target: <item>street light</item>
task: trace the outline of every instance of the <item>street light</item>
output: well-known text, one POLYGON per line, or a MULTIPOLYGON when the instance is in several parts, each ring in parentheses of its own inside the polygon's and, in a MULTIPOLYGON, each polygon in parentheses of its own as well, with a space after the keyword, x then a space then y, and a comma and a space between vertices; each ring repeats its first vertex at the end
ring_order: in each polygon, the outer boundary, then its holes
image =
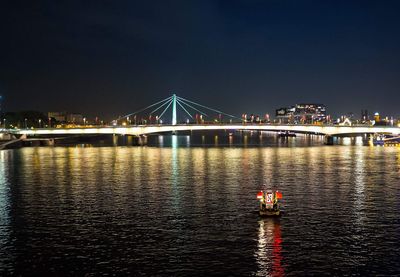
POLYGON ((27 118, 24 119, 25 123, 25 129, 27 129, 27 118))
POLYGON ((85 117, 83 118, 84 126, 86 125, 86 118, 85 117))
POLYGON ((39 128, 41 128, 41 119, 38 120, 39 124, 39 128))

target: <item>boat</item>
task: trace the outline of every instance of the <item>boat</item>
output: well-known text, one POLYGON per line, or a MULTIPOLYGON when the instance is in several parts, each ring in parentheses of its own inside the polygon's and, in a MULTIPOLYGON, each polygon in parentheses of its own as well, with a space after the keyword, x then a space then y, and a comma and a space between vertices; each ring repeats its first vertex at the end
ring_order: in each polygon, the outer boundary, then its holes
POLYGON ((265 192, 261 191, 257 193, 257 199, 259 199, 259 215, 263 217, 276 217, 281 215, 281 212, 279 202, 278 204, 279 199, 282 199, 282 193, 278 191, 272 192, 272 190, 269 190, 265 192))
POLYGON ((281 138, 288 137, 296 137, 296 134, 292 132, 286 131, 284 132, 280 132, 278 133, 278 137, 283 137, 281 138))
POLYGON ((400 135, 396 135, 380 134, 375 134, 372 138, 372 144, 375 146, 396 146, 400 145, 400 135))

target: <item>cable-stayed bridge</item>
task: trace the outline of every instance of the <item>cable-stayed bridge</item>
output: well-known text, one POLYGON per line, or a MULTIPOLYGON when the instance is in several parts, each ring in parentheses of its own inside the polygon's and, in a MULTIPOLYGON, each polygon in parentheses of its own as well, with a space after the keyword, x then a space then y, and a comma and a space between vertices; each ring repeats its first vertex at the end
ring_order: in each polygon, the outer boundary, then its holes
POLYGON ((174 93, 172 96, 157 102, 137 111, 118 118, 115 122, 117 123, 122 121, 126 123, 137 125, 137 123, 155 123, 159 124, 164 122, 173 125, 178 125, 178 106, 186 117, 186 121, 182 121, 185 123, 194 122, 198 123, 202 122, 203 124, 205 118, 209 117, 209 112, 217 114, 218 118, 217 121, 222 122, 222 116, 229 118, 231 123, 233 119, 240 120, 238 117, 221 111, 178 96, 174 93), (146 116, 144 119, 137 116, 144 112, 148 111, 148 121, 146 116), (170 108, 171 112, 171 119, 169 122, 166 113, 170 108))
POLYGON ((400 135, 400 128, 389 126, 368 126, 364 125, 356 126, 286 124, 254 123, 247 123, 241 118, 178 96, 174 94, 173 95, 137 111, 120 117, 114 121, 113 126, 88 126, 73 128, 54 128, 32 129, 15 129, 3 130, 17 135, 36 136, 83 135, 99 135, 108 134, 137 136, 150 134, 170 132, 189 131, 220 130, 242 130, 265 131, 285 131, 298 133, 321 134, 329 137, 336 136, 352 136, 360 134, 372 134, 376 133, 385 134, 400 135), (186 120, 179 120, 178 113, 178 107, 186 120), (172 113, 166 113, 169 109, 172 113))

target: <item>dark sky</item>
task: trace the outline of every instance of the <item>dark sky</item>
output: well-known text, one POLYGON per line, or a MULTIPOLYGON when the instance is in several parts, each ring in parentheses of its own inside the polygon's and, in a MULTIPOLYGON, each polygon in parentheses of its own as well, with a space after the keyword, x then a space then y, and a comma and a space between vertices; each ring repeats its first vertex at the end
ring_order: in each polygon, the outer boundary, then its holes
POLYGON ((314 102, 327 104, 329 114, 337 115, 351 111, 359 115, 362 108, 400 117, 400 1, 338 1, 261 0, 197 1, 151 1, 98 1, 25 1, 11 0, 0 3, 0 93, 4 97, 3 110, 75 111, 91 116, 113 117, 131 112, 168 96, 174 91, 179 95, 233 114, 250 113, 273 113, 275 108, 302 102, 314 102))

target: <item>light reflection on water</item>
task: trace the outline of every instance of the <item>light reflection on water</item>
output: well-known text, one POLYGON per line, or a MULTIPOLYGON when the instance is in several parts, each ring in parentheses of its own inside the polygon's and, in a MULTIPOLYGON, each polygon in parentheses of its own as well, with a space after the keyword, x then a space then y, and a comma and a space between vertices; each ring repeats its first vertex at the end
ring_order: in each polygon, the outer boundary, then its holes
POLYGON ((256 273, 257 276, 284 276, 284 269, 282 263, 282 241, 280 224, 279 220, 278 220, 272 218, 270 219, 259 220, 258 243, 258 249, 256 252, 256 257, 258 265, 258 270, 256 273))
MULTIPOLYGON (((45 275, 58 273, 70 275, 88 273, 193 275, 221 274, 234 275, 318 275, 329 272, 334 275, 351 274, 399 274, 400 208, 400 152, 398 148, 351 146, 275 147, 221 147, 186 147, 194 141, 186 137, 164 136, 162 142, 166 147, 83 147, 27 148, 0 152, 0 270, 8 273, 45 275), (284 214, 280 220, 259 219, 256 212, 258 206, 255 197, 257 190, 264 189, 263 184, 283 192, 282 203, 284 214)), ((216 139, 199 137, 200 144, 216 139)), ((309 145, 300 139, 297 146, 309 145)))
POLYGON ((8 176, 11 169, 8 160, 12 153, 5 151, 0 151, 0 249, 2 249, 0 257, 0 265, 4 264, 5 268, 11 272, 13 271, 11 265, 13 261, 13 250, 10 246, 12 243, 10 236, 10 219, 9 217, 10 203, 9 199, 10 189, 8 182, 8 176))

